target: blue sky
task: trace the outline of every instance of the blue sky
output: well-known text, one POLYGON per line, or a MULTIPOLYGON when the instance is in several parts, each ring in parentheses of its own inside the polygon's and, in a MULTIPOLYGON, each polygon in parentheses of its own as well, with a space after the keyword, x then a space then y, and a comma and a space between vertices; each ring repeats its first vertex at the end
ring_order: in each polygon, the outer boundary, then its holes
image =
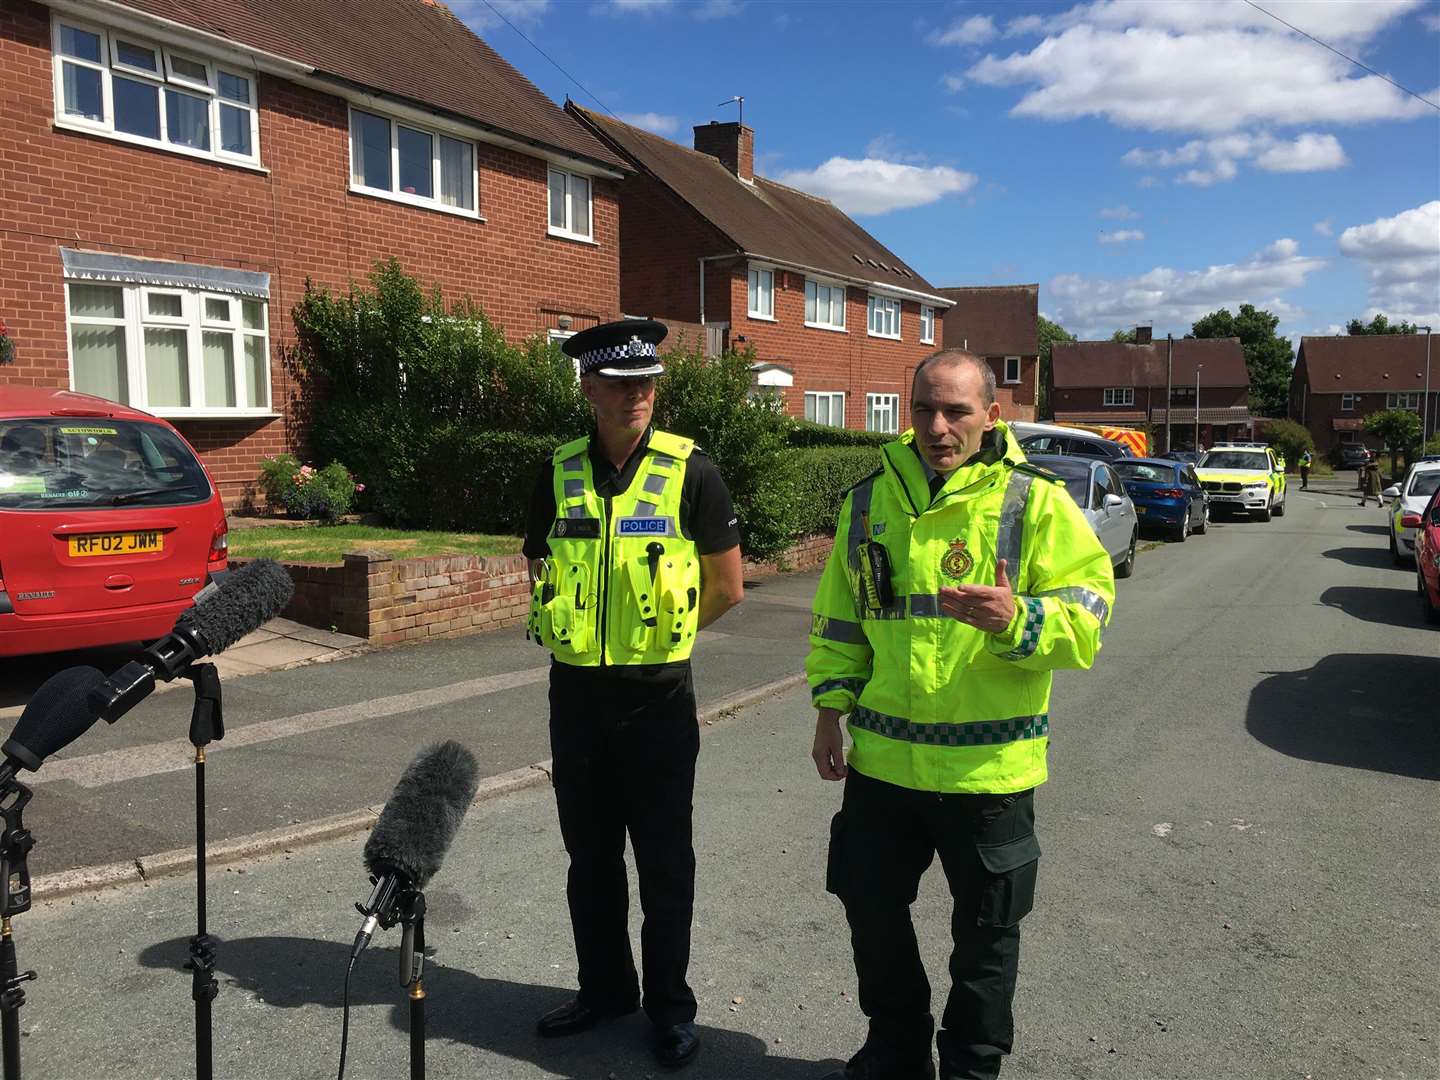
POLYGON ((747 0, 451 0, 452 9, 557 102, 568 95, 689 145, 692 125, 737 114, 716 103, 744 94, 745 122, 756 131, 757 172, 832 199, 935 285, 1041 282, 1040 310, 1084 338, 1151 321, 1158 333, 1184 333, 1201 313, 1249 301, 1280 314, 1283 334, 1334 333, 1350 318, 1380 311, 1440 326, 1440 112, 1278 23, 1272 13, 1435 103, 1440 103, 1440 0, 1257 0, 1264 12, 1241 0, 1102 0, 1078 4, 767 2, 747 0), (569 78, 495 14, 499 11, 577 81, 569 78))

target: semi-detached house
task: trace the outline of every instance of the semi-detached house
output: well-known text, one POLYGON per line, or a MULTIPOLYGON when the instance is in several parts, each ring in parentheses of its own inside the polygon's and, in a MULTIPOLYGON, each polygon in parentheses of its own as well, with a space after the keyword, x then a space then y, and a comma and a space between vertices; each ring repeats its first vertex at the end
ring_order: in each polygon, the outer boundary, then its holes
POLYGON ((1310 429, 1318 454, 1326 454, 1339 444, 1360 443, 1375 449, 1382 449, 1382 440, 1364 431, 1364 421, 1370 414, 1390 409, 1406 409, 1421 415, 1424 432, 1432 434, 1440 427, 1440 355, 1433 357, 1433 374, 1426 335, 1303 336, 1292 375, 1289 399, 1289 416, 1310 429))
POLYGON ((69 388, 121 401, 171 419, 200 451, 229 501, 237 500, 257 475, 259 458, 298 446, 302 434, 288 417, 295 390, 281 358, 294 337, 290 314, 308 279, 333 290, 365 277, 377 261, 395 256, 407 271, 451 297, 470 296, 515 341, 541 332, 561 336, 619 315, 618 184, 628 167, 613 150, 548 99, 439 3, 414 0, 6 0, 0 7, 0 315, 16 345, 13 362, 0 366, 0 384, 69 388))
POLYGON ((620 188, 621 303, 626 313, 704 326, 712 349, 717 342, 754 350, 756 387, 782 395, 787 411, 825 424, 895 433, 908 427, 910 378, 919 361, 942 346, 942 318, 951 301, 829 201, 774 182, 754 173, 754 131, 738 123, 711 123, 695 127, 693 149, 568 102, 566 108, 636 169, 620 188))

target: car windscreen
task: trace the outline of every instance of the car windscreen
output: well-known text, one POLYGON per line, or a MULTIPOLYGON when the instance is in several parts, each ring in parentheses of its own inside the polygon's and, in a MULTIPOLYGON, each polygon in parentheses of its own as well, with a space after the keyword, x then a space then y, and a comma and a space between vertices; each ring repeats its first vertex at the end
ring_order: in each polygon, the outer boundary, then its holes
POLYGON ((1111 464, 1123 481, 1136 481, 1169 484, 1176 483, 1175 470, 1174 466, 1168 466, 1122 460, 1118 460, 1111 464))
POLYGON ((1198 467, 1209 469, 1231 469, 1269 471, 1270 467, 1268 457, 1263 453, 1244 451, 1210 451, 1203 456, 1198 467))
POLYGON ((1427 497, 1434 494, 1440 487, 1440 470, 1427 470, 1427 471, 1415 474, 1411 479, 1406 497, 1427 497))
POLYGON ((1030 457, 1031 463, 1057 475, 1063 479, 1067 491, 1078 505, 1083 509, 1089 505, 1089 493, 1091 468, 1089 460, 1055 455, 1035 455, 1030 457))
POLYGON ((212 491, 201 465, 183 441, 170 429, 158 424, 128 420, 48 417, 32 419, 0 419, 0 509, 89 509, 114 507, 190 504, 210 499, 212 491))

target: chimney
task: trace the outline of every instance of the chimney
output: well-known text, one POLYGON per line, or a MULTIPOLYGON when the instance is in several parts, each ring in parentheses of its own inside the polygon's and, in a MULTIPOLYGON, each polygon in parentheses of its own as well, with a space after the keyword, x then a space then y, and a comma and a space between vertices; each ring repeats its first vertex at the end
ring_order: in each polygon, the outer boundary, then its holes
POLYGON ((750 127, 734 122, 723 123, 712 121, 706 125, 694 126, 694 150, 715 157, 730 171, 743 181, 753 182, 754 132, 750 127))
POLYGON ((1152 327, 1148 325, 1135 327, 1135 343, 1138 345, 1149 345, 1152 341, 1152 327))

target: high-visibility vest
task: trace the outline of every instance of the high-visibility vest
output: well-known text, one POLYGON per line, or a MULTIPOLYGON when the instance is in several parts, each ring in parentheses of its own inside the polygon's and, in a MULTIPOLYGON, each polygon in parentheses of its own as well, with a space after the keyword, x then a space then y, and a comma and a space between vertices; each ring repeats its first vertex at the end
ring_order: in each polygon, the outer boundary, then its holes
POLYGON ((883 469, 851 490, 842 505, 835 544, 815 595, 807 672, 814 704, 848 713, 853 746, 848 764, 865 775, 911 789, 944 793, 1009 793, 1033 787, 1045 780, 1052 670, 1092 666, 1115 598, 1111 561, 1083 514, 1061 485, 1025 465, 1023 453, 1001 421, 986 460, 953 472, 932 500, 925 469, 912 446, 912 431, 882 448, 883 469), (939 590, 947 585, 995 584, 997 561, 1004 558, 1015 597, 1015 615, 1005 632, 992 635, 941 613, 939 590), (891 570, 891 601, 882 607, 866 585, 867 543, 883 545, 891 570))
POLYGON ((698 552, 692 539, 680 531, 681 494, 688 459, 694 447, 692 440, 653 430, 642 461, 627 491, 607 501, 595 492, 588 436, 560 446, 552 456, 556 517, 547 539, 550 554, 533 586, 528 633, 552 651, 557 661, 574 666, 653 664, 687 660, 698 630, 701 577, 698 552))

